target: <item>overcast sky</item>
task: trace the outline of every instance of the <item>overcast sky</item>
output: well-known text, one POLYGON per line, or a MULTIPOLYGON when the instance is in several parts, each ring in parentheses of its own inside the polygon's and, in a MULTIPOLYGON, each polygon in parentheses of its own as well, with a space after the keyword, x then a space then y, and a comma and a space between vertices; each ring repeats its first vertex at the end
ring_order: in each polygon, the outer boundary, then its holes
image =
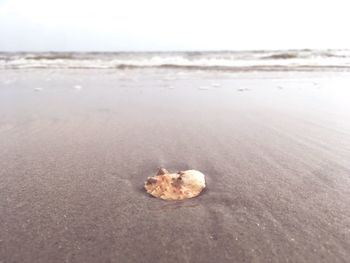
POLYGON ((0 51, 101 51, 142 50, 225 50, 278 49, 303 48, 350 48, 350 5, 348 0, 171 0, 16 0, 0 0, 0 51))

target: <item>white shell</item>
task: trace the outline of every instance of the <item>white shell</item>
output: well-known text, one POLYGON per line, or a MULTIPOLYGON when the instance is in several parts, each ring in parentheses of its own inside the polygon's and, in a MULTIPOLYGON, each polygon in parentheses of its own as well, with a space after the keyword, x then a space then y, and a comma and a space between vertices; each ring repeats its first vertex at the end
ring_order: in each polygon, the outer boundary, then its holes
POLYGON ((144 187, 148 193, 156 197, 167 200, 180 200, 194 197, 199 195, 205 187, 205 176, 200 171, 194 170, 181 171, 177 173, 170 173, 166 170, 161 168, 156 176, 152 177, 148 177, 144 187))

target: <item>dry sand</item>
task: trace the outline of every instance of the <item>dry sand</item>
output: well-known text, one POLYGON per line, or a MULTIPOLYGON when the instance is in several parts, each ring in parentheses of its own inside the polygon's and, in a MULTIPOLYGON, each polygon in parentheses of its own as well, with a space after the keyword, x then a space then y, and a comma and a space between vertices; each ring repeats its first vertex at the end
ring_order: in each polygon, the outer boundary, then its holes
POLYGON ((350 252, 350 73, 250 73, 180 72, 168 70, 93 71, 67 70, 25 70, 9 71, 3 70, 0 75, 0 262, 262 262, 349 262, 350 252), (206 174, 207 188, 199 197, 185 201, 163 201, 152 197, 143 190, 144 180, 155 173, 160 165, 172 170, 198 169, 206 174))

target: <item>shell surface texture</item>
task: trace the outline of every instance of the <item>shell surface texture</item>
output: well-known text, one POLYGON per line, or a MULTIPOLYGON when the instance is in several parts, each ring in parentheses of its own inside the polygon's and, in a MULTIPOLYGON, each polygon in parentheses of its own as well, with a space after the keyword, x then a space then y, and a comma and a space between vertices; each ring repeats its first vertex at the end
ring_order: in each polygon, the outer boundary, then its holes
POLYGON ((181 200, 190 198, 198 196, 205 187, 205 176, 200 172, 196 170, 190 170, 182 171, 175 173, 169 173, 165 168, 160 168, 156 176, 150 177, 147 179, 144 186, 147 192, 153 196, 159 198, 166 200, 181 200))

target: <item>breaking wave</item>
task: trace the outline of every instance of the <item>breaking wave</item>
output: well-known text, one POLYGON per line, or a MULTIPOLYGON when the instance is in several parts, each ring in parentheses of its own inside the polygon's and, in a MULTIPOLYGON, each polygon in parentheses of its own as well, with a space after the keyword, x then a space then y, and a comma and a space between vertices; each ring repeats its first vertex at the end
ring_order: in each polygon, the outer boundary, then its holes
POLYGON ((38 68, 61 69, 118 69, 141 68, 179 68, 191 70, 220 70, 243 71, 288 71, 335 70, 342 70, 346 71, 350 70, 350 50, 289 50, 287 51, 231 51, 209 52, 86 52, 52 52, 30 53, 19 52, 17 53, 0 53, 0 69, 17 69, 38 68))

